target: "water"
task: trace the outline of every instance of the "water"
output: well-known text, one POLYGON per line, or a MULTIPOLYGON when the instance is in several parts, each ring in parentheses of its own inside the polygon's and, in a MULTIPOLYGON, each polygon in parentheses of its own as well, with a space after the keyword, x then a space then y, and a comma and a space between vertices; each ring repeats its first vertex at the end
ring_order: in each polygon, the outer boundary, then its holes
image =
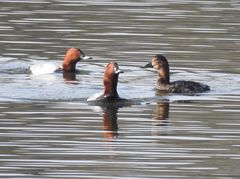
POLYGON ((240 151, 239 110, 240 103, 239 32, 239 10, 240 6, 238 1, 191 1, 187 0, 181 1, 168 0, 159 2, 155 0, 141 1, 123 1, 107 0, 103 1, 67 0, 38 0, 34 1, 22 0, 1 0, 0 5, 0 85, 0 178, 150 178, 239 178, 240 151), (212 90, 208 93, 195 96, 173 95, 158 96, 154 89, 157 75, 154 70, 140 68, 150 60, 153 55, 159 53, 164 54, 170 62, 172 81, 182 79, 198 81, 210 85, 212 90), (102 91, 102 78, 105 65, 112 60, 117 61, 125 73, 120 75, 118 90, 121 97, 131 99, 135 104, 123 106, 116 105, 96 106, 88 104, 86 100, 89 96, 102 91), (82 71, 72 79, 61 74, 33 75, 29 73, 29 66, 33 64, 49 62, 61 65, 64 54, 69 47, 78 47, 94 59, 79 63, 76 67, 82 71))

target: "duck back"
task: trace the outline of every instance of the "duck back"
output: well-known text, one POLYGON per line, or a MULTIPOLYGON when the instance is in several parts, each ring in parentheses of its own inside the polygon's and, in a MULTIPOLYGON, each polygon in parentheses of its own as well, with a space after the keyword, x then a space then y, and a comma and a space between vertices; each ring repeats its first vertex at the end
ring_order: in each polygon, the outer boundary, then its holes
POLYGON ((169 92, 176 93, 198 93, 205 92, 210 90, 210 87, 207 85, 201 83, 190 81, 186 81, 178 80, 180 81, 175 81, 170 83, 169 88, 169 92))

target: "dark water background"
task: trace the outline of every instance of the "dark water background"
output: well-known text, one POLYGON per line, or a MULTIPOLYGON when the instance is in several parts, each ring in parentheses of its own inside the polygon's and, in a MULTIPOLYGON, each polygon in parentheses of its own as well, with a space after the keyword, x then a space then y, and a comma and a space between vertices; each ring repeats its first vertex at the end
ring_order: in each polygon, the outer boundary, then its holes
POLYGON ((172 0, 124 1, 106 0, 102 1, 74 0, 0 0, 0 118, 0 178, 116 178, 240 178, 240 150, 240 70, 239 66, 240 44, 240 4, 238 0, 194 1, 185 0, 179 1, 172 0), (154 89, 157 75, 155 71, 139 68, 149 61, 153 55, 158 53, 164 54, 170 61, 172 81, 182 79, 198 81, 211 85, 211 92, 196 96, 172 95, 157 96, 154 89), (114 105, 100 107, 87 104, 86 99, 95 93, 102 91, 102 76, 106 63, 113 60, 118 62, 121 69, 125 71, 120 77, 118 89, 120 96, 136 101, 138 104, 121 107, 114 105), (94 59, 78 63, 77 68, 81 69, 81 73, 76 75, 76 80, 70 81, 61 74, 33 75, 28 72, 29 66, 41 62, 52 62, 60 65, 67 48, 78 47, 94 59))

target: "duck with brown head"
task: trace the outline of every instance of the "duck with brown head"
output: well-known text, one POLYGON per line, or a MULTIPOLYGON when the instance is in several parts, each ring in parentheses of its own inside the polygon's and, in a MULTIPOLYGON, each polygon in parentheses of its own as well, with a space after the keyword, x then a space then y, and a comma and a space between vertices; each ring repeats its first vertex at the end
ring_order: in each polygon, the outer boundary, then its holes
POLYGON ((119 69, 119 67, 117 63, 115 62, 111 62, 106 65, 104 76, 103 78, 104 92, 100 94, 97 94, 91 97, 89 97, 87 101, 115 101, 123 99, 119 97, 117 90, 118 78, 120 73, 123 73, 123 71, 119 69))
POLYGON ((207 85, 201 83, 190 81, 185 81, 181 80, 172 82, 170 82, 170 75, 169 65, 167 59, 162 55, 155 55, 151 60, 151 62, 144 66, 144 68, 148 68, 151 67, 157 70, 159 77, 157 81, 157 86, 156 88, 161 91, 165 91, 173 93, 188 93, 188 94, 205 92, 210 90, 210 87, 207 85))
POLYGON ((73 73, 77 72, 76 67, 76 65, 79 61, 84 60, 91 59, 91 57, 86 56, 83 52, 83 51, 78 48, 69 48, 66 53, 64 59, 62 66, 60 67, 54 64, 50 63, 45 63, 32 65, 29 70, 33 73, 31 74, 38 75, 45 74, 57 72, 69 73, 73 73))
POLYGON ((71 48, 69 49, 68 49, 65 55, 64 60, 62 67, 63 72, 76 72, 76 65, 79 61, 84 60, 91 59, 91 57, 86 56, 83 51, 77 48, 71 48))

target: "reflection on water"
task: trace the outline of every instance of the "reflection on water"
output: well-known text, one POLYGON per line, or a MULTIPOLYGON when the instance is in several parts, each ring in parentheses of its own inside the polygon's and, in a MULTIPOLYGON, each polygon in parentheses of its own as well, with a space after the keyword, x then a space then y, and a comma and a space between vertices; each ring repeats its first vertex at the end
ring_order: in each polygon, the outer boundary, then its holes
POLYGON ((76 73, 63 72, 63 79, 68 83, 75 83, 76 80, 77 82, 76 77, 76 73))
POLYGON ((109 0, 102 1, 72 0, 38 0, 34 1, 22 0, 1 0, 0 5, 0 86, 0 178, 134 178, 184 178, 239 178, 240 174, 238 166, 240 157, 239 146, 239 124, 240 79, 239 70, 239 5, 237 1, 190 1, 186 0, 178 1, 167 0, 163 1, 152 0, 144 1, 123 0, 119 1, 109 0), (162 53, 169 59, 172 80, 191 80, 208 84, 212 90, 208 93, 192 96, 169 94, 155 94, 156 75, 155 71, 140 68, 154 55, 162 53), (104 68, 109 61, 117 61, 125 72, 119 80, 118 90, 122 97, 132 100, 134 104, 125 106, 109 105, 100 106, 101 111, 87 103, 85 99, 102 90, 102 80, 104 68), (32 75, 29 71, 29 66, 40 61, 61 64, 65 52, 68 47, 78 47, 94 58, 77 64, 78 74, 64 73, 41 75, 32 75))
POLYGON ((161 102, 147 106, 137 105, 130 107, 119 108, 108 106, 102 107, 102 111, 92 111, 92 106, 87 106, 83 103, 35 103, 1 103, 1 142, 1 165, 0 169, 2 176, 8 176, 9 172, 19 177, 47 177, 47 178, 68 176, 73 177, 98 177, 103 178, 111 175, 124 177, 130 177, 129 173, 121 173, 122 170, 129 171, 139 177, 166 175, 172 178, 181 172, 180 177, 201 175, 214 177, 232 172, 237 176, 239 171, 237 167, 239 155, 239 147, 237 143, 238 128, 235 124, 239 121, 237 111, 234 115, 229 112, 213 112, 218 110, 220 105, 227 105, 219 101, 218 105, 214 102, 180 103, 171 103, 170 118, 167 120, 169 103, 161 102), (224 163, 220 162, 224 159, 224 163))
POLYGON ((110 141, 114 138, 118 136, 118 126, 117 117, 118 107, 114 106, 107 106, 102 109, 104 110, 103 117, 103 123, 104 137, 106 140, 107 142, 108 140, 110 141))
POLYGON ((169 102, 164 102, 165 101, 161 102, 157 102, 156 109, 154 115, 154 117, 153 118, 157 120, 159 124, 158 125, 164 126, 168 124, 169 114, 169 102))
POLYGON ((129 100, 125 100, 116 102, 115 101, 109 102, 97 102, 94 104, 94 102, 89 103, 93 105, 94 105, 98 105, 92 108, 95 109, 101 109, 103 118, 102 121, 104 122, 102 123, 103 129, 103 134, 105 141, 114 141, 113 139, 117 138, 119 134, 118 131, 118 113, 119 109, 124 108, 128 108, 134 104, 134 102, 129 100))

